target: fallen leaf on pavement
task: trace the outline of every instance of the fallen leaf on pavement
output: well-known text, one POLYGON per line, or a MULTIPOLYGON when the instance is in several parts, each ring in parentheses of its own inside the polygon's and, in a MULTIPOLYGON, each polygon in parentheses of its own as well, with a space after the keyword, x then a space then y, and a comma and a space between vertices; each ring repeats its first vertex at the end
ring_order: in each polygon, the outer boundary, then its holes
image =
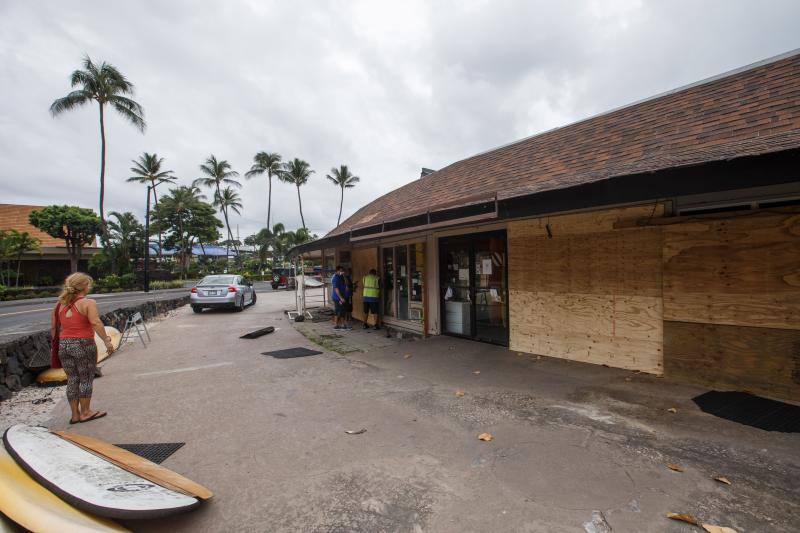
POLYGON ((711 533, 737 533, 736 530, 729 527, 720 526, 708 524, 703 524, 702 527, 706 532, 711 533))
POLYGON ((672 413, 677 413, 677 409, 673 407, 666 410, 669 412, 672 413))
POLYGON ((632 379, 630 377, 626 377, 625 380, 626 382, 630 382, 632 379))
POLYGON ((517 352, 517 356, 521 357, 525 355, 525 354, 521 352, 517 352))
POLYGON ((668 468, 671 470, 678 472, 683 472, 684 470, 679 465, 673 464, 667 464, 667 468, 668 468))
POLYGON ((457 390, 455 393, 456 396, 459 397, 463 397, 465 394, 466 393, 462 390, 457 390))
POLYGON ((412 357, 412 354, 408 353, 403 356, 405 357, 403 358, 408 359, 412 357))
POLYGON ((670 512, 666 516, 671 519, 688 523, 696 526, 700 525, 696 518, 691 515, 674 513, 670 512))
POLYGON ((481 373, 480 370, 477 370, 473 371, 473 374, 478 375, 481 373))
POLYGON ((486 442, 493 440, 493 436, 489 433, 485 432, 478 435, 478 439, 484 441, 488 441, 486 442))
POLYGON ((367 430, 364 428, 363 428, 359 430, 346 430, 345 433, 351 435, 357 435, 365 433, 367 430))
POLYGON ((731 482, 726 477, 722 476, 717 476, 713 478, 713 479, 719 482, 729 485, 731 485, 731 482))

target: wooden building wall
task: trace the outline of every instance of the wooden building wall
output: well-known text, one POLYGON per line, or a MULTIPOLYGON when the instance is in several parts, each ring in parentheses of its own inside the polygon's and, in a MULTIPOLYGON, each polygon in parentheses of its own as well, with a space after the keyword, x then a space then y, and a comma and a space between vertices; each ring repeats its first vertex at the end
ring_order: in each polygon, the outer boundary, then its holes
POLYGON ((650 205, 513 222, 508 223, 510 323, 510 348, 515 350, 660 374, 663 370, 663 320, 661 276, 662 231, 661 227, 636 227, 615 230, 615 225, 643 218, 661 216, 664 207, 650 205), (545 226, 549 221, 553 237, 548 238, 545 226))
POLYGON ((800 210, 751 213, 719 219, 699 219, 664 226, 663 279, 664 316, 664 361, 666 374, 674 378, 729 389, 746 390, 771 396, 800 401, 800 210))
POLYGON ((379 269, 378 260, 378 247, 370 248, 353 248, 351 252, 352 271, 353 281, 358 283, 358 288, 353 296, 353 312, 352 314, 355 319, 363 321, 365 318, 363 313, 362 286, 361 280, 368 272, 372 268, 379 269))

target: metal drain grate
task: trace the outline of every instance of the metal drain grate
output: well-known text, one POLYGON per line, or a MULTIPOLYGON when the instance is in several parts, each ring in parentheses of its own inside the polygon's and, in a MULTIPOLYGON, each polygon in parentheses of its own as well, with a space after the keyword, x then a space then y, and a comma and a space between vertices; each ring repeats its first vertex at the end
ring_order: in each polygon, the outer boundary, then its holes
POLYGON ((323 353, 323 352, 301 347, 293 348, 286 349, 267 352, 262 352, 263 355, 266 355, 281 359, 310 356, 323 353))
POLYGON ((155 463, 160 464, 179 449, 186 444, 182 442, 176 443, 154 443, 132 444, 115 444, 116 447, 122 448, 155 463))
POLYGON ((800 433, 800 407, 793 405, 741 392, 731 392, 709 391, 692 399, 702 411, 731 421, 758 428, 763 430, 790 433, 800 433))

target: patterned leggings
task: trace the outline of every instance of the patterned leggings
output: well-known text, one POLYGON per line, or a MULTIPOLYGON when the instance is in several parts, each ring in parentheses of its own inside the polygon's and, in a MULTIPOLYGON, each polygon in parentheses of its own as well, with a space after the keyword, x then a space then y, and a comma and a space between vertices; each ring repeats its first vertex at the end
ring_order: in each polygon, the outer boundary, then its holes
POLYGON ((66 394, 69 402, 81 398, 88 398, 92 396, 97 357, 97 349, 94 339, 74 338, 62 338, 59 343, 59 357, 67 377, 67 383, 66 394))

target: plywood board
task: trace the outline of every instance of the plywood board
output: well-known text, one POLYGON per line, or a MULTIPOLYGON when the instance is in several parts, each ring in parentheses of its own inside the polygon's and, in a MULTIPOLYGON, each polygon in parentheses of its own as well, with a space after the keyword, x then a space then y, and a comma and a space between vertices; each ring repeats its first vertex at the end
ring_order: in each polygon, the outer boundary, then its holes
POLYGON ((675 321, 694 322, 789 329, 800 329, 800 226, 800 213, 761 213, 752 215, 664 226, 663 285, 665 317, 675 321))
POLYGON ((513 289, 510 294, 511 325, 510 330, 511 348, 515 350, 586 362, 639 370, 657 374, 662 372, 662 311, 661 300, 655 297, 584 294, 535 293, 513 289))
POLYGON ((651 227, 598 232, 582 235, 574 234, 560 235, 554 233, 552 240, 545 237, 515 237, 509 239, 509 287, 538 292, 584 293, 589 294, 630 294, 655 297, 661 295, 661 271, 662 233, 661 228, 651 227))
POLYGON ((783 329, 706 324, 666 321, 664 325, 664 361, 665 373, 668 377, 725 389, 749 391, 777 398, 800 401, 800 331, 783 329))
POLYGON ((508 232, 509 239, 520 237, 547 237, 545 225, 549 223, 554 235, 579 234, 583 235, 587 234, 613 231, 617 225, 627 223, 634 223, 643 219, 661 217, 664 213, 664 203, 659 203, 619 208, 530 219, 510 222, 508 226, 508 232))
POLYGON ((378 247, 371 247, 369 248, 352 248, 351 255, 352 271, 353 281, 358 283, 358 288, 353 296, 353 312, 352 314, 355 319, 363 321, 365 317, 363 313, 362 286, 362 279, 368 272, 371 268, 379 269, 378 260, 378 247))

